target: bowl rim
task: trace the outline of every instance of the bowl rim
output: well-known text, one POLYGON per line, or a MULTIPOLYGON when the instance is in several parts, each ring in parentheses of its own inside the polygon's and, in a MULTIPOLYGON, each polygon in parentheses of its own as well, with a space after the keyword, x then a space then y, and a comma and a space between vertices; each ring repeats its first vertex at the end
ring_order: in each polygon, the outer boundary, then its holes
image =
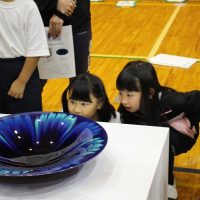
POLYGON ((31 167, 18 167, 6 165, 2 163, 0 160, 0 177, 8 176, 11 177, 24 177, 41 176, 59 173, 81 166, 95 158, 105 149, 108 143, 108 135, 105 129, 97 122, 88 118, 78 115, 65 112, 61 112, 41 111, 38 111, 34 112, 25 112, 21 113, 11 114, 4 116, 0 117, 0 121, 4 120, 7 118, 12 118, 16 116, 34 115, 49 114, 55 113, 56 114, 65 114, 70 116, 74 116, 82 120, 85 120, 93 123, 99 127, 100 127, 101 131, 102 136, 103 134, 104 140, 103 145, 99 151, 92 156, 88 157, 89 158, 80 163, 72 166, 70 167, 61 167, 61 169, 57 170, 55 169, 59 166, 63 164, 64 164, 64 162, 57 166, 58 165, 56 165, 49 169, 44 171, 38 171, 37 173, 38 168, 48 168, 48 165, 37 167, 32 167, 35 169, 31 169, 31 167), (11 172, 16 170, 17 171, 29 170, 30 168, 30 171, 26 173, 23 174, 19 173, 14 174, 12 173, 11 172), (11 167, 9 173, 3 175, 1 171, 5 170, 9 171, 9 167, 11 167), (6 170, 5 167, 5 165, 6 166, 6 170), (4 169, 2 168, 3 166, 4 168, 4 169))

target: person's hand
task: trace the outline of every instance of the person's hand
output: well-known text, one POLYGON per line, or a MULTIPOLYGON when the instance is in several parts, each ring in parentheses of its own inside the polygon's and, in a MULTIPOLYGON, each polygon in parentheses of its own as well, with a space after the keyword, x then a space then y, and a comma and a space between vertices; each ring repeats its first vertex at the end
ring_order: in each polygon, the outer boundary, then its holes
POLYGON ((58 0, 57 6, 57 10, 66 15, 67 16, 73 15, 71 14, 73 13, 76 6, 76 1, 72 0, 58 0))
POLYGON ((55 15, 53 15, 50 20, 49 23, 49 31, 50 37, 56 38, 57 37, 60 35, 61 31, 64 21, 60 18, 55 15))
MULTIPOLYGON (((50 20, 49 23, 49 31, 50 37, 56 38, 57 37, 60 35, 64 21, 59 17, 55 15, 53 15, 50 20)), ((57 6, 57 10, 63 14, 67 16, 69 16, 73 13, 76 6, 76 0, 58 0, 57 6)))
POLYGON ((23 97, 24 92, 26 84, 27 83, 24 83, 18 79, 16 79, 11 85, 9 92, 8 90, 8 95, 14 98, 18 99, 22 99, 23 97))
POLYGON ((194 125, 191 129, 191 125, 189 119, 186 117, 182 117, 184 118, 178 119, 169 123, 169 125, 181 133, 188 136, 192 138, 194 138, 195 134, 197 133, 195 128, 194 125))

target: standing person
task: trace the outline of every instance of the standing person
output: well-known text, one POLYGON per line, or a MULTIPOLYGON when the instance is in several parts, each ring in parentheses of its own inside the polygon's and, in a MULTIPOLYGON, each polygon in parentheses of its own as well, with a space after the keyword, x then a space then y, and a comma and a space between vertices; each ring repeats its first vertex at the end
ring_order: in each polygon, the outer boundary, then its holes
POLYGON ((90 4, 90 0, 75 0, 77 1, 69 0, 34 0, 38 6, 39 9, 44 22, 44 26, 49 26, 49 32, 52 37, 58 37, 61 32, 62 26, 71 24, 73 33, 74 51, 75 59, 76 75, 86 73, 88 70, 89 61, 90 47, 90 42, 92 37, 91 32, 91 27, 90 4))
POLYGON ((36 5, 32 0, 1 0, 0 3, 0 70, 0 113, 15 113, 33 111, 42 111, 41 92, 40 81, 37 66, 40 57, 49 55, 48 47, 44 28, 40 14, 36 5))
POLYGON ((164 126, 169 127, 170 131, 169 152, 169 161, 168 194, 169 198, 176 199, 178 195, 176 189, 174 182, 173 170, 174 164, 174 156, 186 152, 192 148, 196 141, 199 134, 200 108, 200 91, 192 91, 184 93, 178 92, 173 89, 161 86, 159 83, 155 69, 150 63, 141 61, 132 61, 134 62, 129 62, 119 74, 116 83, 119 94, 120 105, 118 110, 120 113, 122 123, 143 125, 160 126, 164 126))
POLYGON ((111 105, 107 96, 105 88, 103 83, 100 78, 92 74, 87 73, 89 74, 81 74, 72 79, 72 80, 69 85, 64 91, 62 97, 62 101, 63 111, 66 112, 83 116, 96 121, 107 122, 120 122, 119 117, 119 113, 115 111, 114 107, 111 105))

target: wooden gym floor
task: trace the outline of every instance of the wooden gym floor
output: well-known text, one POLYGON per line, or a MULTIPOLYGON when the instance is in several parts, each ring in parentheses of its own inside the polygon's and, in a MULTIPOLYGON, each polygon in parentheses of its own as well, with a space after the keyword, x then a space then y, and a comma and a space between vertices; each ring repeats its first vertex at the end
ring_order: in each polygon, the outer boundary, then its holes
MULTIPOLYGON (((195 58, 200 58, 200 0, 190 0, 185 3, 175 4, 157 0, 153 1, 149 0, 137 1, 136 7, 128 8, 120 8, 115 6, 117 1, 111 0, 104 0, 103 2, 95 3, 91 3, 92 27, 93 37, 92 44, 90 72, 96 74, 101 77, 105 84, 110 101, 117 108, 118 104, 116 100, 117 92, 115 85, 115 81, 118 74, 126 63, 131 60, 146 59, 159 53, 163 53, 190 57, 195 58)), ((183 155, 177 156, 175 163, 176 169, 175 175, 179 194, 179 200, 200 200, 200 137, 197 143, 190 151, 183 155)), ((188 69, 170 67, 154 65, 158 74, 161 85, 172 87, 179 91, 188 91, 196 89, 200 91, 200 60, 188 69)), ((44 111, 61 111, 61 103, 60 101, 61 95, 68 83, 68 79, 50 79, 43 90, 43 105, 44 111)))

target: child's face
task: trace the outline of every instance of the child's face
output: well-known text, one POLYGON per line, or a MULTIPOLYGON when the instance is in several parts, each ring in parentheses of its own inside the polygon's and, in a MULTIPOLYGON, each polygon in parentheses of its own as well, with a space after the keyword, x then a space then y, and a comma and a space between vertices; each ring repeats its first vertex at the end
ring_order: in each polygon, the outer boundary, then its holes
POLYGON ((119 91, 119 98, 120 102, 123 106, 128 112, 135 112, 140 110, 140 106, 141 98, 142 94, 140 93, 142 92, 134 91, 122 90, 124 91, 119 91))
POLYGON ((87 118, 94 120, 98 120, 97 114, 97 110, 100 109, 101 109, 102 105, 101 102, 99 102, 97 98, 92 95, 90 95, 91 102, 89 102, 77 100, 70 99, 70 96, 68 99, 68 107, 69 113, 74 114, 80 115, 87 118))

